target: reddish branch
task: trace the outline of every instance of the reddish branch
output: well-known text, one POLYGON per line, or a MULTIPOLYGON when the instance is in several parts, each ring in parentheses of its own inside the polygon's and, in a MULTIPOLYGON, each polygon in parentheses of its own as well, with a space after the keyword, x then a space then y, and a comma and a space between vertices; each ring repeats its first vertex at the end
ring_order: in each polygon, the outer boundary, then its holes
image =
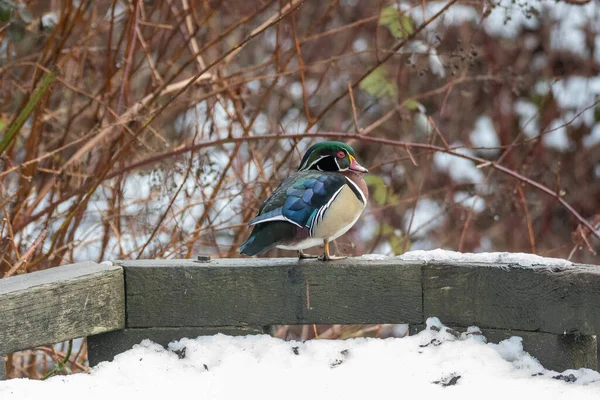
MULTIPOLYGON (((375 143, 407 149, 422 149, 441 152, 472 161, 482 167, 490 167, 532 187, 555 199, 584 226, 590 230, 591 234, 600 239, 600 235, 592 225, 555 191, 546 186, 500 164, 472 155, 464 154, 453 149, 425 143, 415 143, 362 135, 336 132, 316 132, 308 134, 295 134, 263 135, 240 137, 231 137, 182 146, 172 150, 154 155, 120 169, 106 174, 105 179, 111 179, 133 170, 155 164, 161 161, 199 150, 231 143, 238 143, 285 139, 290 140, 296 140, 321 137, 331 139, 355 140, 363 142, 375 143)), ((77 191, 71 193, 46 208, 39 213, 31 216, 30 220, 21 222, 25 224, 38 219, 52 210, 58 205, 69 198, 87 191, 89 187, 85 185, 77 191)), ((21 225, 14 230, 24 227, 21 225)))
POLYGON ((326 114, 341 100, 349 94, 351 90, 357 88, 362 81, 374 71, 390 59, 404 46, 411 41, 429 25, 453 5, 458 0, 451 0, 435 14, 418 26, 411 34, 406 36, 404 39, 399 41, 388 51, 386 56, 381 59, 370 68, 363 73, 357 80, 352 83, 346 91, 339 95, 322 110, 317 117, 310 121, 307 126, 305 131, 307 132, 326 114))

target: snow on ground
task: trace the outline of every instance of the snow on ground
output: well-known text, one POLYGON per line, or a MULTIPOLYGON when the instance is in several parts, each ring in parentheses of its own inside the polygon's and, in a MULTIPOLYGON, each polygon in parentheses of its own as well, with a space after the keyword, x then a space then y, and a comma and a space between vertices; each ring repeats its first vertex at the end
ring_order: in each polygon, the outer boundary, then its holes
POLYGON ((176 398, 218 399, 265 398, 315 399, 332 398, 358 399, 398 397, 460 399, 543 398, 547 400, 560 398, 597 399, 600 394, 600 373, 588 369, 568 370, 561 373, 544 369, 536 360, 523 350, 520 338, 512 338, 496 344, 486 344, 478 329, 472 327, 457 338, 445 329, 436 318, 429 318, 428 329, 412 337, 383 339, 313 340, 302 342, 288 342, 265 335, 238 337, 219 335, 188 339, 173 343, 166 349, 147 340, 115 358, 113 362, 102 363, 88 374, 54 377, 45 382, 23 379, 0 382, 0 398, 4 400, 42 398, 48 400, 63 399, 67 393, 86 400, 138 398, 153 399, 176 398))
POLYGON ((399 259, 409 261, 438 262, 484 263, 505 264, 509 264, 522 267, 562 267, 574 265, 571 262, 563 259, 543 257, 537 255, 525 253, 494 252, 486 253, 464 253, 440 249, 427 251, 419 250, 406 252, 398 257, 399 259))

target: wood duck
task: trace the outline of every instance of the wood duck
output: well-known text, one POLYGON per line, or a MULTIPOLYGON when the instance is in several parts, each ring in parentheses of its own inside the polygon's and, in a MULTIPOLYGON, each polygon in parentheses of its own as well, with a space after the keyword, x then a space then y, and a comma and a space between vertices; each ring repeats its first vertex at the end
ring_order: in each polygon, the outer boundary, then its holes
POLYGON ((347 232, 356 222, 366 206, 368 199, 368 188, 361 174, 369 171, 357 162, 354 150, 343 142, 329 141, 312 145, 304 155, 297 172, 283 181, 260 207, 258 214, 249 224, 253 229, 251 236, 240 246, 240 253, 251 256, 276 248, 288 250, 296 250, 300 259, 316 257, 304 254, 303 250, 320 245, 324 245, 324 254, 318 258, 324 261, 341 258, 330 256, 329 243, 347 232))

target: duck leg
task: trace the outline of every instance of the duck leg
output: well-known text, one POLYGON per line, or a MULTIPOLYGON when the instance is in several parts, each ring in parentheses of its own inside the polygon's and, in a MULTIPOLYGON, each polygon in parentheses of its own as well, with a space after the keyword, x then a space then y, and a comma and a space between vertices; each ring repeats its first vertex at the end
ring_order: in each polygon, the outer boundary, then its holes
POLYGON ((318 256, 310 255, 305 253, 301 250, 298 250, 297 253, 298 253, 298 257, 300 260, 305 259, 313 259, 318 258, 318 256))
POLYGON ((334 256, 330 255, 329 248, 329 241, 328 239, 324 239, 324 254, 321 256, 319 256, 319 260, 323 261, 327 261, 338 260, 347 258, 348 257, 342 256, 334 256))

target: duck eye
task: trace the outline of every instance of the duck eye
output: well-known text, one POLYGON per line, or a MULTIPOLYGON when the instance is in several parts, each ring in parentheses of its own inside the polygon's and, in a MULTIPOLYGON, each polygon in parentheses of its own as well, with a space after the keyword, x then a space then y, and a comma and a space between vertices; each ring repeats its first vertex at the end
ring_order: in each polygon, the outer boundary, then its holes
POLYGON ((339 151, 338 153, 337 151, 337 157, 339 158, 343 158, 345 157, 345 153, 343 151, 339 151))

